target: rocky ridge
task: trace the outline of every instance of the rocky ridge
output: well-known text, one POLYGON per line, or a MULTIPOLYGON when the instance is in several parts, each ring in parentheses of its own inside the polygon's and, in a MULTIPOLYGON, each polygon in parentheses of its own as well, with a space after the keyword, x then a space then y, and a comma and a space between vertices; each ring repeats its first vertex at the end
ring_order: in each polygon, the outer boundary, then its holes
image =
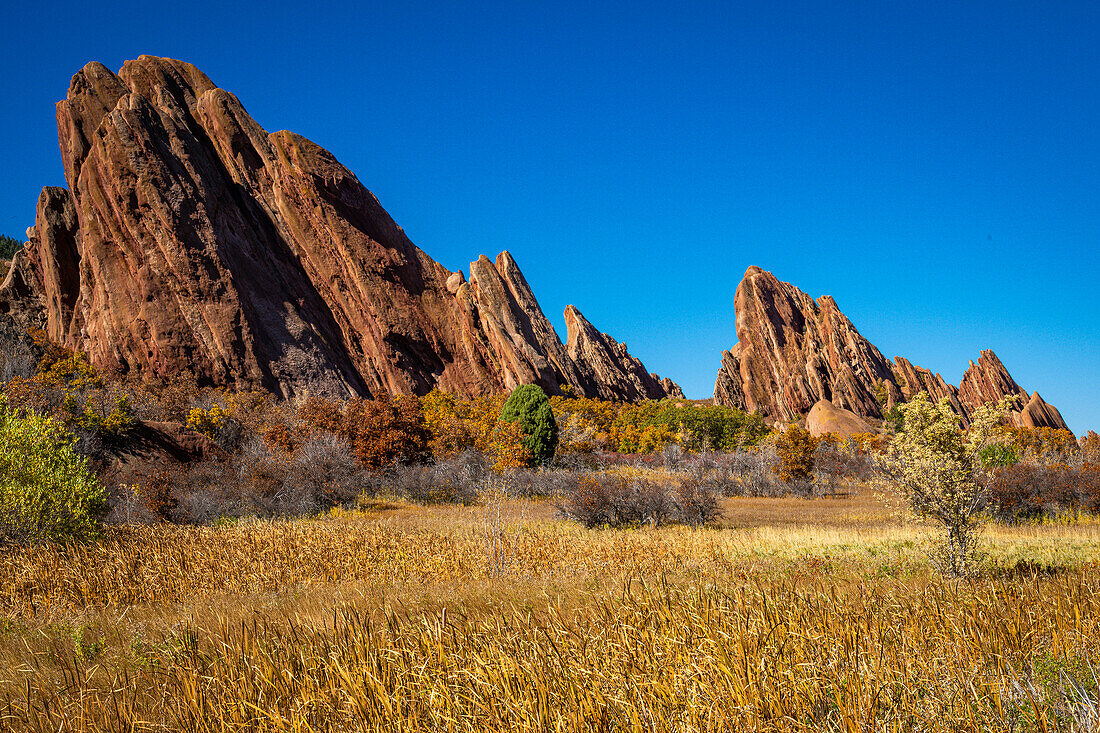
POLYGON ((115 72, 91 62, 73 77, 66 99, 57 104, 57 127, 67 188, 46 187, 39 198, 35 225, 0 289, 0 312, 17 328, 41 327, 57 342, 86 352, 96 366, 115 373, 163 376, 189 370, 201 384, 264 389, 287 398, 309 394, 333 396, 424 393, 436 387, 466 395, 503 391, 532 382, 555 394, 566 384, 582 395, 626 400, 682 394, 675 384, 652 375, 618 343, 573 318, 568 348, 555 333, 513 258, 506 251, 492 261, 483 256, 470 265, 469 277, 447 270, 414 245, 373 196, 331 153, 293 132, 266 132, 235 98, 186 62, 143 55, 115 72))
POLYGON ((976 406, 1008 396, 1016 397, 1018 406, 1011 414, 1011 421, 1017 426, 1067 428, 1059 412, 1036 393, 1029 395, 1013 379, 993 351, 982 351, 977 363, 972 361, 957 389, 929 370, 914 365, 899 355, 891 362, 862 336, 829 295, 815 300, 789 283, 779 281, 773 274, 755 266, 749 268, 738 286, 734 298, 738 344, 722 354, 722 363, 716 379, 714 398, 718 404, 759 411, 771 420, 779 422, 804 418, 821 400, 864 418, 881 418, 884 410, 923 391, 934 400, 947 398, 965 425, 976 406))
POLYGON ((627 349, 626 345, 615 340, 607 334, 600 332, 571 304, 564 313, 567 329, 566 348, 569 356, 578 367, 580 380, 584 387, 585 393, 606 400, 626 398, 631 401, 650 399, 659 399, 665 396, 684 398, 680 387, 667 378, 661 379, 658 375, 649 373, 640 360, 632 356, 627 349))

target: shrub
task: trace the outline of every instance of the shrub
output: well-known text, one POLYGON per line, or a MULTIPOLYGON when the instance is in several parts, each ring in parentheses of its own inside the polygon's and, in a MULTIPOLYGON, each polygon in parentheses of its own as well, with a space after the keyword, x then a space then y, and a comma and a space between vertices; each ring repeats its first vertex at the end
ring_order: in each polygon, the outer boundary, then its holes
POLYGON ((601 474, 584 474, 558 505, 558 511, 563 517, 579 522, 588 528, 609 527, 613 528, 646 525, 659 526, 675 522, 698 525, 713 521, 721 515, 716 494, 712 487, 699 480, 687 480, 679 485, 668 486, 652 481, 628 476, 601 474))
POLYGON ((468 451, 432 466, 402 466, 394 469, 392 479, 394 491, 398 496, 424 504, 438 504, 442 503, 471 505, 477 502, 488 471, 484 458, 476 452, 468 451))
POLYGON ((104 489, 88 468, 87 460, 72 449, 73 439, 56 421, 34 413, 18 416, 0 397, 0 542, 31 542, 47 540, 85 540, 98 535, 100 518, 106 508, 104 489))
POLYGON ((416 398, 404 397, 393 398, 386 395, 377 400, 355 399, 343 404, 318 398, 307 399, 298 409, 298 418, 302 425, 302 429, 307 435, 319 431, 338 435, 347 441, 361 465, 375 469, 398 464, 408 464, 425 460, 428 456, 430 434, 426 426, 420 403, 416 398))
POLYGON ((536 385, 521 385, 515 389, 503 406, 500 418, 502 422, 517 423, 523 434, 523 443, 529 453, 531 465, 547 462, 553 458, 558 443, 558 427, 554 417, 550 402, 542 388, 536 385))
POLYGON ((310 515, 353 502, 364 492, 376 489, 373 476, 358 465, 346 441, 330 433, 319 432, 305 439, 292 454, 271 451, 262 439, 247 441, 240 452, 225 459, 203 461, 188 465, 163 467, 139 483, 134 492, 143 502, 148 513, 159 519, 183 523, 209 523, 223 517, 310 515))
POLYGON ((1090 429, 1079 441, 1079 453, 1081 460, 1087 463, 1100 463, 1100 435, 1090 429))
POLYGON ((676 506, 676 516, 681 523, 699 526, 711 523, 721 517, 722 512, 718 499, 719 492, 713 483, 706 481, 694 479, 686 479, 674 490, 674 498, 676 506))
POLYGON ((195 407, 190 410, 186 422, 187 427, 208 437, 226 451, 233 452, 239 448, 243 433, 241 424, 231 413, 219 404, 215 404, 206 409, 195 407))
POLYGON ((354 400, 348 404, 345 413, 345 423, 351 436, 350 442, 361 465, 372 467, 379 467, 396 463, 405 464, 423 461, 427 456, 429 435, 425 426, 419 402, 416 398, 402 397, 392 398, 387 395, 378 400, 354 400))
POLYGON ((531 453, 525 436, 519 422, 500 421, 495 427, 492 434, 492 441, 489 447, 489 453, 495 458, 493 469, 500 472, 512 469, 530 466, 533 462, 531 453))
POLYGON ((3 387, 10 406, 18 410, 35 412, 56 419, 77 438, 74 447, 79 453, 101 459, 106 447, 116 447, 124 443, 137 422, 129 395, 105 384, 102 377, 83 353, 73 351, 52 341, 41 330, 31 330, 28 336, 34 347, 30 349, 40 354, 34 374, 30 377, 14 376, 3 387))
MULTIPOLYGON (((1031 462, 1048 463, 1063 463, 1079 453, 1079 445, 1073 434, 1068 430, 1045 427, 1002 427, 1001 430, 1009 439, 1018 459, 1024 459, 1031 462)), ((1011 465, 1007 463, 996 463, 992 465, 1011 465)))
POLYGON ((989 514, 998 521, 1013 523, 1037 519, 1045 516, 1056 517, 1083 512, 1100 512, 1100 463, 1085 463, 1080 465, 1019 463, 995 468, 987 476, 986 485, 989 494, 989 514))
POLYGON ((945 537, 934 556, 944 571, 953 576, 968 575, 972 570, 977 557, 977 545, 984 511, 989 497, 981 455, 993 443, 995 432, 1010 404, 1007 398, 998 405, 987 404, 974 411, 970 430, 964 434, 959 428, 959 420, 946 398, 935 405, 929 401, 926 394, 920 393, 910 402, 899 406, 903 416, 903 425, 891 444, 886 463, 888 474, 901 491, 916 514, 936 521, 944 529, 945 537))
POLYGON ((797 425, 791 425, 776 437, 776 445, 780 464, 776 468, 776 473, 781 480, 789 484, 804 483, 809 482, 813 475, 815 464, 815 454, 818 442, 807 430, 797 425))

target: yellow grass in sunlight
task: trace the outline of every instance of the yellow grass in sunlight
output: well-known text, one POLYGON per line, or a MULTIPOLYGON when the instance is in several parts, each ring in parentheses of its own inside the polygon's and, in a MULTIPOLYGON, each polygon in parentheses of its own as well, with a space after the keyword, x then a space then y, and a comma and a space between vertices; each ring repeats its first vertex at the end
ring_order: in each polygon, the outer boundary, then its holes
POLYGON ((988 529, 986 574, 973 581, 944 581, 928 568, 924 550, 929 528, 905 521, 872 496, 828 499, 728 499, 722 526, 597 531, 557 520, 550 503, 510 501, 499 507, 500 524, 484 507, 425 507, 387 501, 313 520, 242 522, 233 526, 120 528, 96 545, 6 550, 0 559, 0 729, 106 731, 509 730, 1086 730, 1100 710, 1092 665, 1100 658, 1100 524, 1085 522, 988 529), (504 550, 498 568, 488 561, 487 534, 504 550))

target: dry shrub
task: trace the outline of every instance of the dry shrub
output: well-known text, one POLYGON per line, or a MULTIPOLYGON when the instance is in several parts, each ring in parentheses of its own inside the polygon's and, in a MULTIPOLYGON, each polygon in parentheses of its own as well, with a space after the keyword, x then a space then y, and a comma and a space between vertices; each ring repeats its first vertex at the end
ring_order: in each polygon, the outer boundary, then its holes
POLYGON ((987 487, 989 491, 989 511, 995 520, 1012 523, 1047 517, 1060 517, 1064 515, 1076 515, 1082 512, 1100 513, 1100 463, 1089 463, 1073 466, 1064 463, 1048 464, 1019 463, 1015 465, 995 468, 987 477, 987 487))
POLYGON ((128 516, 140 521, 145 518, 189 524, 205 524, 223 517, 263 517, 309 515, 352 502, 373 486, 372 475, 357 465, 345 440, 330 433, 318 433, 307 439, 291 454, 271 452, 261 440, 250 441, 239 453, 222 459, 163 466, 131 488, 119 492, 116 497, 120 504, 114 514, 116 521, 128 516), (133 506, 137 498, 143 507, 133 506))
POLYGON ((1081 462, 1090 463, 1100 463, 1100 435, 1090 429, 1079 441, 1079 454, 1081 462))
POLYGON ((540 498, 565 496, 576 487, 581 477, 587 473, 583 468, 560 468, 552 469, 541 468, 537 469, 517 469, 503 472, 503 484, 508 495, 519 498, 540 498))
POLYGON ((703 481, 688 480, 679 484, 669 485, 635 477, 593 474, 582 475, 573 489, 566 494, 558 505, 559 513, 564 517, 578 522, 589 528, 650 525, 657 526, 673 523, 701 524, 715 520, 720 516, 716 492, 703 481))
POLYGON ((694 479, 705 481, 721 496, 773 497, 786 496, 799 492, 793 487, 780 481, 777 475, 778 457, 774 443, 766 441, 754 448, 726 453, 709 453, 704 456, 695 456, 684 461, 682 470, 694 479))
POLYGON ((475 451, 466 451, 457 456, 430 466, 422 465, 397 466, 392 469, 392 487, 395 494, 404 498, 424 504, 473 504, 477 502, 481 488, 490 471, 483 456, 475 451))
POLYGON ((818 442, 807 430, 797 425, 791 425, 777 436, 775 442, 780 462, 775 471, 781 481, 790 484, 807 484, 812 478, 815 464, 814 460, 818 442))
POLYGON ((715 522, 723 515, 718 499, 719 493, 715 487, 707 482, 690 479, 686 479, 679 484, 674 491, 674 497, 677 519, 680 523, 699 526, 715 522))

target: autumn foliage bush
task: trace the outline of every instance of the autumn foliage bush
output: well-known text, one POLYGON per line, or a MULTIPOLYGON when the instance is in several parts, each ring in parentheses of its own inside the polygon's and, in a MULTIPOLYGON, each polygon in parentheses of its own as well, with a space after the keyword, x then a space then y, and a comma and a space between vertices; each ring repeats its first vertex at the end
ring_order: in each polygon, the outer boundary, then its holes
POLYGON ((108 385, 84 354, 70 350, 49 340, 43 331, 33 330, 28 334, 34 350, 40 356, 32 376, 13 376, 3 387, 10 407, 19 411, 30 411, 54 418, 76 437, 76 449, 87 455, 100 455, 104 448, 122 444, 137 422, 129 395, 113 386, 108 385))
POLYGON ((1100 463, 1084 463, 1079 465, 1022 463, 999 467, 991 472, 987 480, 990 513, 996 520, 1011 523, 1049 517, 1076 515, 1082 512, 1100 513, 1100 463))
POLYGON ((775 469, 777 476, 784 482, 790 484, 807 482, 812 479, 818 442, 806 429, 798 425, 790 425, 777 436, 775 443, 778 452, 779 462, 775 469))
POLYGON ((586 452, 597 451, 630 454, 649 454, 659 452, 666 446, 674 444, 689 452, 728 451, 742 450, 757 444, 770 431, 760 415, 717 405, 700 405, 687 400, 667 399, 637 403, 622 403, 572 397, 552 397, 551 402, 561 430, 559 453, 586 452))
POLYGON ((421 462, 428 457, 430 434, 425 423, 420 403, 416 398, 384 396, 376 400, 355 399, 342 403, 320 398, 309 398, 298 408, 297 415, 303 434, 329 433, 345 439, 361 465, 372 468, 421 462))
POLYGON ((1080 448, 1074 435, 1069 430, 1046 427, 1001 427, 1001 431, 1008 439, 1008 444, 1015 449, 1018 459, 1036 463, 1056 463, 1070 460, 1079 453, 1080 448))

